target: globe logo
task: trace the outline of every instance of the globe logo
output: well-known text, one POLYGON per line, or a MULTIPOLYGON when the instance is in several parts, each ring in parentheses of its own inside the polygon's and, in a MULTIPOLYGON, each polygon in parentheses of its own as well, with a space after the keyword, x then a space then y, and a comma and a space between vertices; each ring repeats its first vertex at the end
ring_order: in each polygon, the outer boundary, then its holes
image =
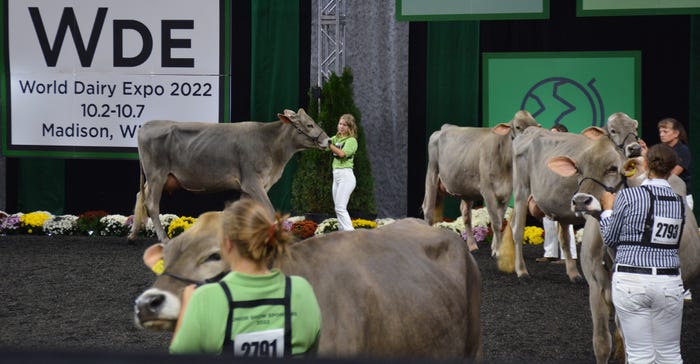
POLYGON ((523 98, 520 109, 528 110, 538 122, 544 125, 552 125, 560 123, 567 125, 572 125, 584 123, 594 126, 604 126, 606 119, 602 99, 594 84, 594 78, 584 85, 574 80, 564 77, 552 77, 541 80, 531 87, 523 98))

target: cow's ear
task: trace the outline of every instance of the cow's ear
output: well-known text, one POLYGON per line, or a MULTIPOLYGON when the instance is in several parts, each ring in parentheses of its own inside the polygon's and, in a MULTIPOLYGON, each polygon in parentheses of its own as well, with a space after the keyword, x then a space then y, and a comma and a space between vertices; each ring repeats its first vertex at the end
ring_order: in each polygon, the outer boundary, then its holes
POLYGON ((148 248, 146 250, 143 255, 143 260, 146 266, 153 270, 154 268, 163 257, 163 244, 158 243, 152 245, 148 248))
POLYGON ((593 140, 597 140, 602 137, 607 135, 607 132, 603 129, 599 127, 592 126, 585 129, 581 132, 581 134, 593 140))
POLYGON ((495 126, 490 130, 495 134, 503 136, 508 134, 511 132, 511 128, 509 124, 505 123, 499 123, 499 124, 495 126))
POLYGON ((547 167, 554 172, 561 176, 565 177, 569 177, 574 175, 578 172, 578 168, 574 160, 567 156, 558 156, 550 158, 547 162, 547 167))
POLYGON ((290 110, 285 110, 285 114, 282 114, 278 113, 277 115, 280 121, 281 121, 284 123, 291 123, 291 119, 286 115, 286 112, 290 110))

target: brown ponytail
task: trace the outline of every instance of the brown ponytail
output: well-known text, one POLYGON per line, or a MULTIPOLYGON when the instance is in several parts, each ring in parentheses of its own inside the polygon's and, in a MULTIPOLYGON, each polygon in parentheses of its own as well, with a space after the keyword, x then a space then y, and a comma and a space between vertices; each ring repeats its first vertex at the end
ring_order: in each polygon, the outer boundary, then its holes
POLYGON ((284 230, 282 222, 287 218, 278 213, 274 216, 256 200, 246 198, 236 201, 225 209, 223 213, 222 231, 225 237, 235 244, 239 253, 243 257, 262 264, 268 264, 278 256, 287 252, 287 244, 293 240, 291 234, 284 230))

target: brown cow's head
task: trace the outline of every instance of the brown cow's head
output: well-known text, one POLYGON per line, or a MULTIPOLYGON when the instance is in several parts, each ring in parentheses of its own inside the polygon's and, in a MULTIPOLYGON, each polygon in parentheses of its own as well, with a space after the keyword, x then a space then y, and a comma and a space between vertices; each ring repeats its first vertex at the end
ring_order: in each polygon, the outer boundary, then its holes
POLYGON ((166 244, 156 244, 148 248, 144 254, 144 261, 148 267, 155 270, 153 266, 160 265, 165 269, 160 274, 151 288, 142 293, 135 301, 135 321, 138 327, 154 330, 173 330, 177 321, 181 305, 181 294, 184 287, 195 282, 204 282, 229 270, 227 263, 220 258, 220 212, 210 212, 201 215, 189 229, 166 244))
POLYGON ((564 177, 578 175, 578 188, 572 199, 572 210, 579 215, 586 213, 596 216, 602 211, 599 201, 604 191, 613 192, 618 190, 624 185, 625 179, 624 168, 625 158, 618 152, 617 148, 609 138, 605 137, 606 133, 602 128, 591 127, 584 130, 583 134, 594 141, 580 160, 575 160, 568 156, 557 156, 549 159, 547 165, 552 171, 564 177))
POLYGON ((284 114, 278 114, 278 117, 283 123, 292 125, 294 127, 295 131, 292 137, 297 148, 304 149, 315 148, 325 150, 329 144, 329 138, 322 128, 318 126, 314 120, 301 108, 296 113, 291 110, 284 110, 284 114))
POLYGON ((620 112, 616 112, 609 116, 605 128, 606 133, 613 142, 624 154, 627 158, 633 158, 641 155, 642 148, 638 143, 638 121, 630 118, 627 114, 620 112))
POLYGON ((524 110, 519 110, 521 111, 516 112, 513 118, 507 123, 501 123, 497 125, 492 128, 492 132, 493 132, 499 135, 503 135, 510 134, 511 139, 513 139, 524 132, 526 128, 533 126, 537 127, 541 127, 541 125, 537 123, 530 113, 524 110))

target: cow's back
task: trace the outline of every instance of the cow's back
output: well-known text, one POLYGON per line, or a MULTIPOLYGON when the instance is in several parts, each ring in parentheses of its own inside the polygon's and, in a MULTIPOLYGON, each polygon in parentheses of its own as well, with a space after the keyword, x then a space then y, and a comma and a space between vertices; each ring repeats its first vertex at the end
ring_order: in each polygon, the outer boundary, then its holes
POLYGON ((380 228, 347 232, 337 232, 313 237, 293 246, 290 257, 281 260, 277 263, 286 274, 300 275, 308 279, 314 288, 322 310, 323 322, 320 355, 331 357, 366 356, 377 357, 431 357, 438 358, 481 357, 480 319, 479 315, 481 280, 478 267, 461 239, 453 232, 431 227, 416 219, 404 219, 380 228))
POLYGON ((480 199, 480 191, 479 186, 480 176, 479 165, 482 152, 489 153, 482 148, 486 138, 492 134, 489 128, 469 127, 460 127, 447 124, 440 131, 437 142, 438 154, 438 165, 440 180, 450 194, 457 196, 476 199, 480 199))

